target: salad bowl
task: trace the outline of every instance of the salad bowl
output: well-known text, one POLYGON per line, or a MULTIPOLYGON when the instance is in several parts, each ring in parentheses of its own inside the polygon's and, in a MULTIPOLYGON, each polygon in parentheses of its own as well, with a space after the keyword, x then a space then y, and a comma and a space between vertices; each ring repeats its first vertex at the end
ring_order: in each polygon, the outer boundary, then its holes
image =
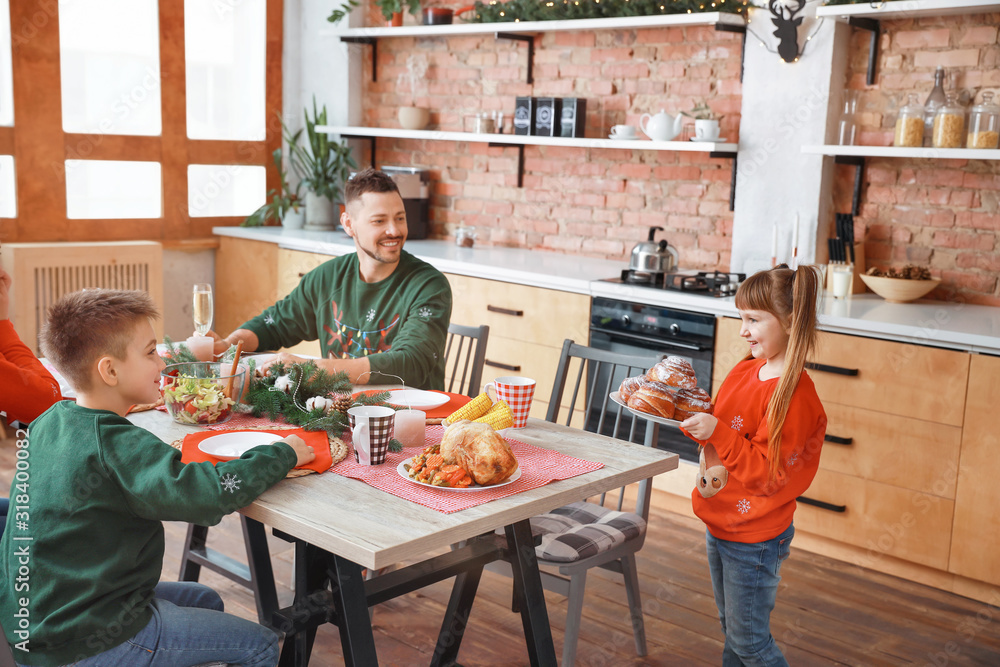
POLYGON ((227 421, 231 416, 244 387, 247 369, 241 366, 231 375, 231 364, 227 362, 189 362, 168 365, 161 372, 161 388, 166 409, 175 422, 186 424, 218 424, 227 421))

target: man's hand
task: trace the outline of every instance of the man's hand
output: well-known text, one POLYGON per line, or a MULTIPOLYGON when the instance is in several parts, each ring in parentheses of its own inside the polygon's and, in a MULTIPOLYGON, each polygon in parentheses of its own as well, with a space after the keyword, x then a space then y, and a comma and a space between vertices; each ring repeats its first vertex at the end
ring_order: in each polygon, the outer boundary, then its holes
MULTIPOLYGON (((244 341, 243 349, 243 353, 253 352, 257 350, 259 343, 257 336, 253 332, 243 329, 238 329, 225 338, 222 338, 218 333, 213 330, 208 331, 205 335, 212 338, 214 342, 213 353, 218 356, 226 352, 232 345, 236 345, 240 339, 244 341)), ((196 332, 193 335, 197 336, 202 335, 196 332)))
POLYGON ((305 443, 302 438, 296 435, 290 435, 281 440, 292 447, 297 457, 296 468, 309 463, 315 459, 315 454, 313 448, 305 443))
POLYGON ((270 367, 279 362, 285 365, 286 367, 292 364, 305 363, 307 359, 299 357, 287 352, 280 352, 269 359, 258 367, 262 374, 268 374, 270 367))
POLYGON ((5 320, 9 319, 9 292, 12 280, 9 274, 0 267, 0 320, 5 320))
POLYGON ((708 440, 712 435, 718 423, 718 419, 712 415, 705 413, 697 413, 680 423, 681 428, 685 429, 693 438, 703 441, 708 440))

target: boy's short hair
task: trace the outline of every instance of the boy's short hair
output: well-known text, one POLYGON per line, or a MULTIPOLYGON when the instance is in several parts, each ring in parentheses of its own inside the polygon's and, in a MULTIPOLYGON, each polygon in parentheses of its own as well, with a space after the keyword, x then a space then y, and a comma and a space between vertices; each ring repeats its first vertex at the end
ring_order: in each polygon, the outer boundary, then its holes
POLYGON ((50 308, 47 319, 40 332, 40 346, 43 353, 78 392, 90 389, 91 379, 90 369, 95 361, 106 354, 118 359, 125 359, 127 348, 136 326, 141 320, 159 317, 157 310, 148 292, 132 290, 86 289, 63 296, 50 308))
POLYGON ((383 172, 369 167, 359 172, 345 184, 345 205, 348 205, 354 201, 361 198, 363 194, 370 192, 377 193, 395 192, 399 194, 398 188, 394 180, 383 172))

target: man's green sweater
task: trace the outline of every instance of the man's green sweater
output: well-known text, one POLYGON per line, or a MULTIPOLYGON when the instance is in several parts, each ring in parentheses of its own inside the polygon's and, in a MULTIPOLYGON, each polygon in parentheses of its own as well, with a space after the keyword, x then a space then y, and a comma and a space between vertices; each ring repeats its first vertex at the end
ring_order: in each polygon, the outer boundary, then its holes
POLYGON ((258 495, 284 477, 297 461, 293 448, 283 443, 251 449, 239 461, 182 464, 180 452, 113 412, 84 408, 69 400, 56 403, 31 424, 28 437, 17 440, 17 467, 12 485, 9 520, 0 545, 0 620, 18 663, 46 667, 64 665, 111 649, 140 631, 153 617, 149 604, 161 573, 165 534, 160 521, 178 521, 215 526, 223 516, 252 502, 258 495))
POLYGON ((260 349, 277 349, 308 340, 319 340, 323 357, 336 359, 370 357, 372 376, 368 381, 376 385, 396 382, 390 375, 400 377, 407 386, 424 389, 444 389, 444 350, 452 305, 451 288, 445 276, 432 266, 402 250, 400 261, 391 276, 377 283, 366 283, 360 278, 358 255, 353 253, 332 259, 306 274, 291 294, 241 326, 257 334, 260 349))

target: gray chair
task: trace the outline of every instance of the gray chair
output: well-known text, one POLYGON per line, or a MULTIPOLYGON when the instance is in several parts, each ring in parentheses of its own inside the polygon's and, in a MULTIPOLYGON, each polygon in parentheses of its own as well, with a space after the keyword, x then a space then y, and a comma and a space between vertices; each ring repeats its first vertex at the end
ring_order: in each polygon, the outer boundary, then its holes
MULTIPOLYGON (((544 588, 568 597, 568 602, 561 667, 571 667, 575 661, 588 570, 598 567, 620 573, 624 578, 637 654, 645 657, 647 650, 635 555, 644 544, 651 492, 651 478, 639 483, 633 511, 625 511, 626 486, 616 494, 604 494, 597 498, 573 503, 531 519, 533 534, 542 538, 536 550, 544 588)), ((658 426, 636 417, 610 400, 609 394, 617 390, 623 378, 642 374, 666 355, 635 356, 594 349, 566 339, 564 343, 548 408, 547 421, 572 425, 576 411, 583 410, 585 430, 635 442, 641 437, 646 447, 657 441, 658 426), (563 421, 559 418, 568 383, 573 386, 563 421)))
POLYGON ((453 324, 449 325, 445 352, 446 372, 451 374, 445 389, 449 392, 459 393, 472 397, 479 395, 482 387, 482 376, 489 333, 489 328, 486 324, 478 327, 453 324))

